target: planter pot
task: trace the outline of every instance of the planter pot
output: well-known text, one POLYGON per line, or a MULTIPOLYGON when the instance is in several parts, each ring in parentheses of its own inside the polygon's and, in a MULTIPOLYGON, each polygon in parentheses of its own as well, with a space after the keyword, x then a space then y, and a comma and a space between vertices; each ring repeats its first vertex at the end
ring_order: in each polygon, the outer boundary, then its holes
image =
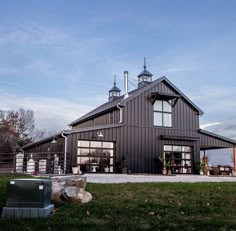
POLYGON ((109 167, 105 167, 104 170, 105 172, 109 172, 109 167))
POLYGON ((127 174, 128 170, 125 166, 123 169, 122 167, 122 174, 127 174))
POLYGON ((79 170, 79 169, 78 165, 77 167, 72 167, 72 173, 74 174, 78 174, 79 170))
POLYGON ((166 168, 163 168, 162 173, 164 175, 168 174, 167 173, 167 172, 166 168))
POLYGON ((203 171, 201 170, 199 171, 200 175, 203 175, 203 171))
POLYGON ((206 175, 208 175, 208 167, 206 166, 204 166, 203 170, 203 174, 206 175))

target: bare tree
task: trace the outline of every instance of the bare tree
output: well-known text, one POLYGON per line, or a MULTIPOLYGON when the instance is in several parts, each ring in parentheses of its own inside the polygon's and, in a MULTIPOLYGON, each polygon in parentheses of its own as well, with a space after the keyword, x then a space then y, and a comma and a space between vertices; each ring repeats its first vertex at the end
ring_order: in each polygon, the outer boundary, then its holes
POLYGON ((31 110, 26 110, 21 108, 17 111, 0 111, 0 134, 0 143, 5 147, 6 143, 8 143, 8 145, 11 145, 12 149, 16 149, 17 147, 21 147, 26 144, 31 142, 32 138, 32 134, 34 130, 34 112, 31 110))
POLYGON ((59 133, 61 131, 51 130, 45 129, 41 129, 35 128, 37 129, 34 129, 31 135, 31 141, 34 142, 39 141, 37 140, 43 139, 48 137, 53 136, 59 133))

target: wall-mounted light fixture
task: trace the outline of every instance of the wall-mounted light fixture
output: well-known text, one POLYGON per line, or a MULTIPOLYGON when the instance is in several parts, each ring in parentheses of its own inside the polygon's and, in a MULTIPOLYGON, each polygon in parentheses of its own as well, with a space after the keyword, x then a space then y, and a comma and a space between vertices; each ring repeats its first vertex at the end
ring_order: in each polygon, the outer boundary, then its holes
POLYGON ((56 138, 54 137, 52 141, 51 142, 52 144, 56 144, 57 142, 56 138))
POLYGON ((101 138, 105 136, 101 133, 103 132, 97 132, 97 136, 101 138))

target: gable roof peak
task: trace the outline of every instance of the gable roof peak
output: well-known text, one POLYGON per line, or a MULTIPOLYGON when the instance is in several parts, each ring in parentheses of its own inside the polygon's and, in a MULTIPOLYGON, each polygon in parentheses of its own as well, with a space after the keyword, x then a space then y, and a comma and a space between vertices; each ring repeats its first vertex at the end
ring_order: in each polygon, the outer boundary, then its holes
POLYGON ((125 106, 126 103, 149 89, 150 88, 159 83, 163 81, 164 81, 168 84, 182 97, 196 110, 199 115, 203 115, 203 111, 198 107, 185 95, 169 80, 164 76, 162 76, 149 84, 141 88, 138 88, 130 92, 129 93, 130 97, 124 99, 124 95, 122 95, 110 101, 105 103, 91 111, 79 118, 70 123, 69 126, 74 126, 82 122, 92 118, 98 115, 99 114, 101 114, 110 110, 114 110, 114 108, 117 108, 117 104, 120 104, 120 106, 125 106))

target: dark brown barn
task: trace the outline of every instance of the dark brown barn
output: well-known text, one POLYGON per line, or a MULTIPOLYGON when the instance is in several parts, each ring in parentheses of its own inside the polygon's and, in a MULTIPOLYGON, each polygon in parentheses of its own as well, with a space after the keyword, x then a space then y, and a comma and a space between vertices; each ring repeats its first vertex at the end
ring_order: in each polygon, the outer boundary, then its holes
MULTIPOLYGON (((202 110, 198 107, 174 85, 165 77, 162 77, 152 81, 152 74, 148 72, 144 64, 144 69, 138 76, 138 88, 130 92, 127 89, 127 84, 128 72, 125 72, 125 94, 120 97, 120 91, 115 82, 113 87, 109 92, 109 98, 107 102, 78 119, 70 123, 71 130, 64 131, 63 137, 59 134, 57 135, 58 145, 54 146, 55 151, 64 151, 69 159, 69 165, 76 163, 80 166, 80 170, 84 172, 117 172, 121 171, 121 166, 126 164, 131 173, 161 173, 162 168, 159 157, 164 153, 170 164, 175 174, 195 173, 194 165, 200 159, 200 150, 205 150, 223 148, 235 148, 236 141, 209 132, 199 128, 199 116, 203 114, 202 110)), ((25 152, 46 152, 51 146, 51 142, 54 137, 48 137, 50 138, 28 145, 24 148, 25 152)))

